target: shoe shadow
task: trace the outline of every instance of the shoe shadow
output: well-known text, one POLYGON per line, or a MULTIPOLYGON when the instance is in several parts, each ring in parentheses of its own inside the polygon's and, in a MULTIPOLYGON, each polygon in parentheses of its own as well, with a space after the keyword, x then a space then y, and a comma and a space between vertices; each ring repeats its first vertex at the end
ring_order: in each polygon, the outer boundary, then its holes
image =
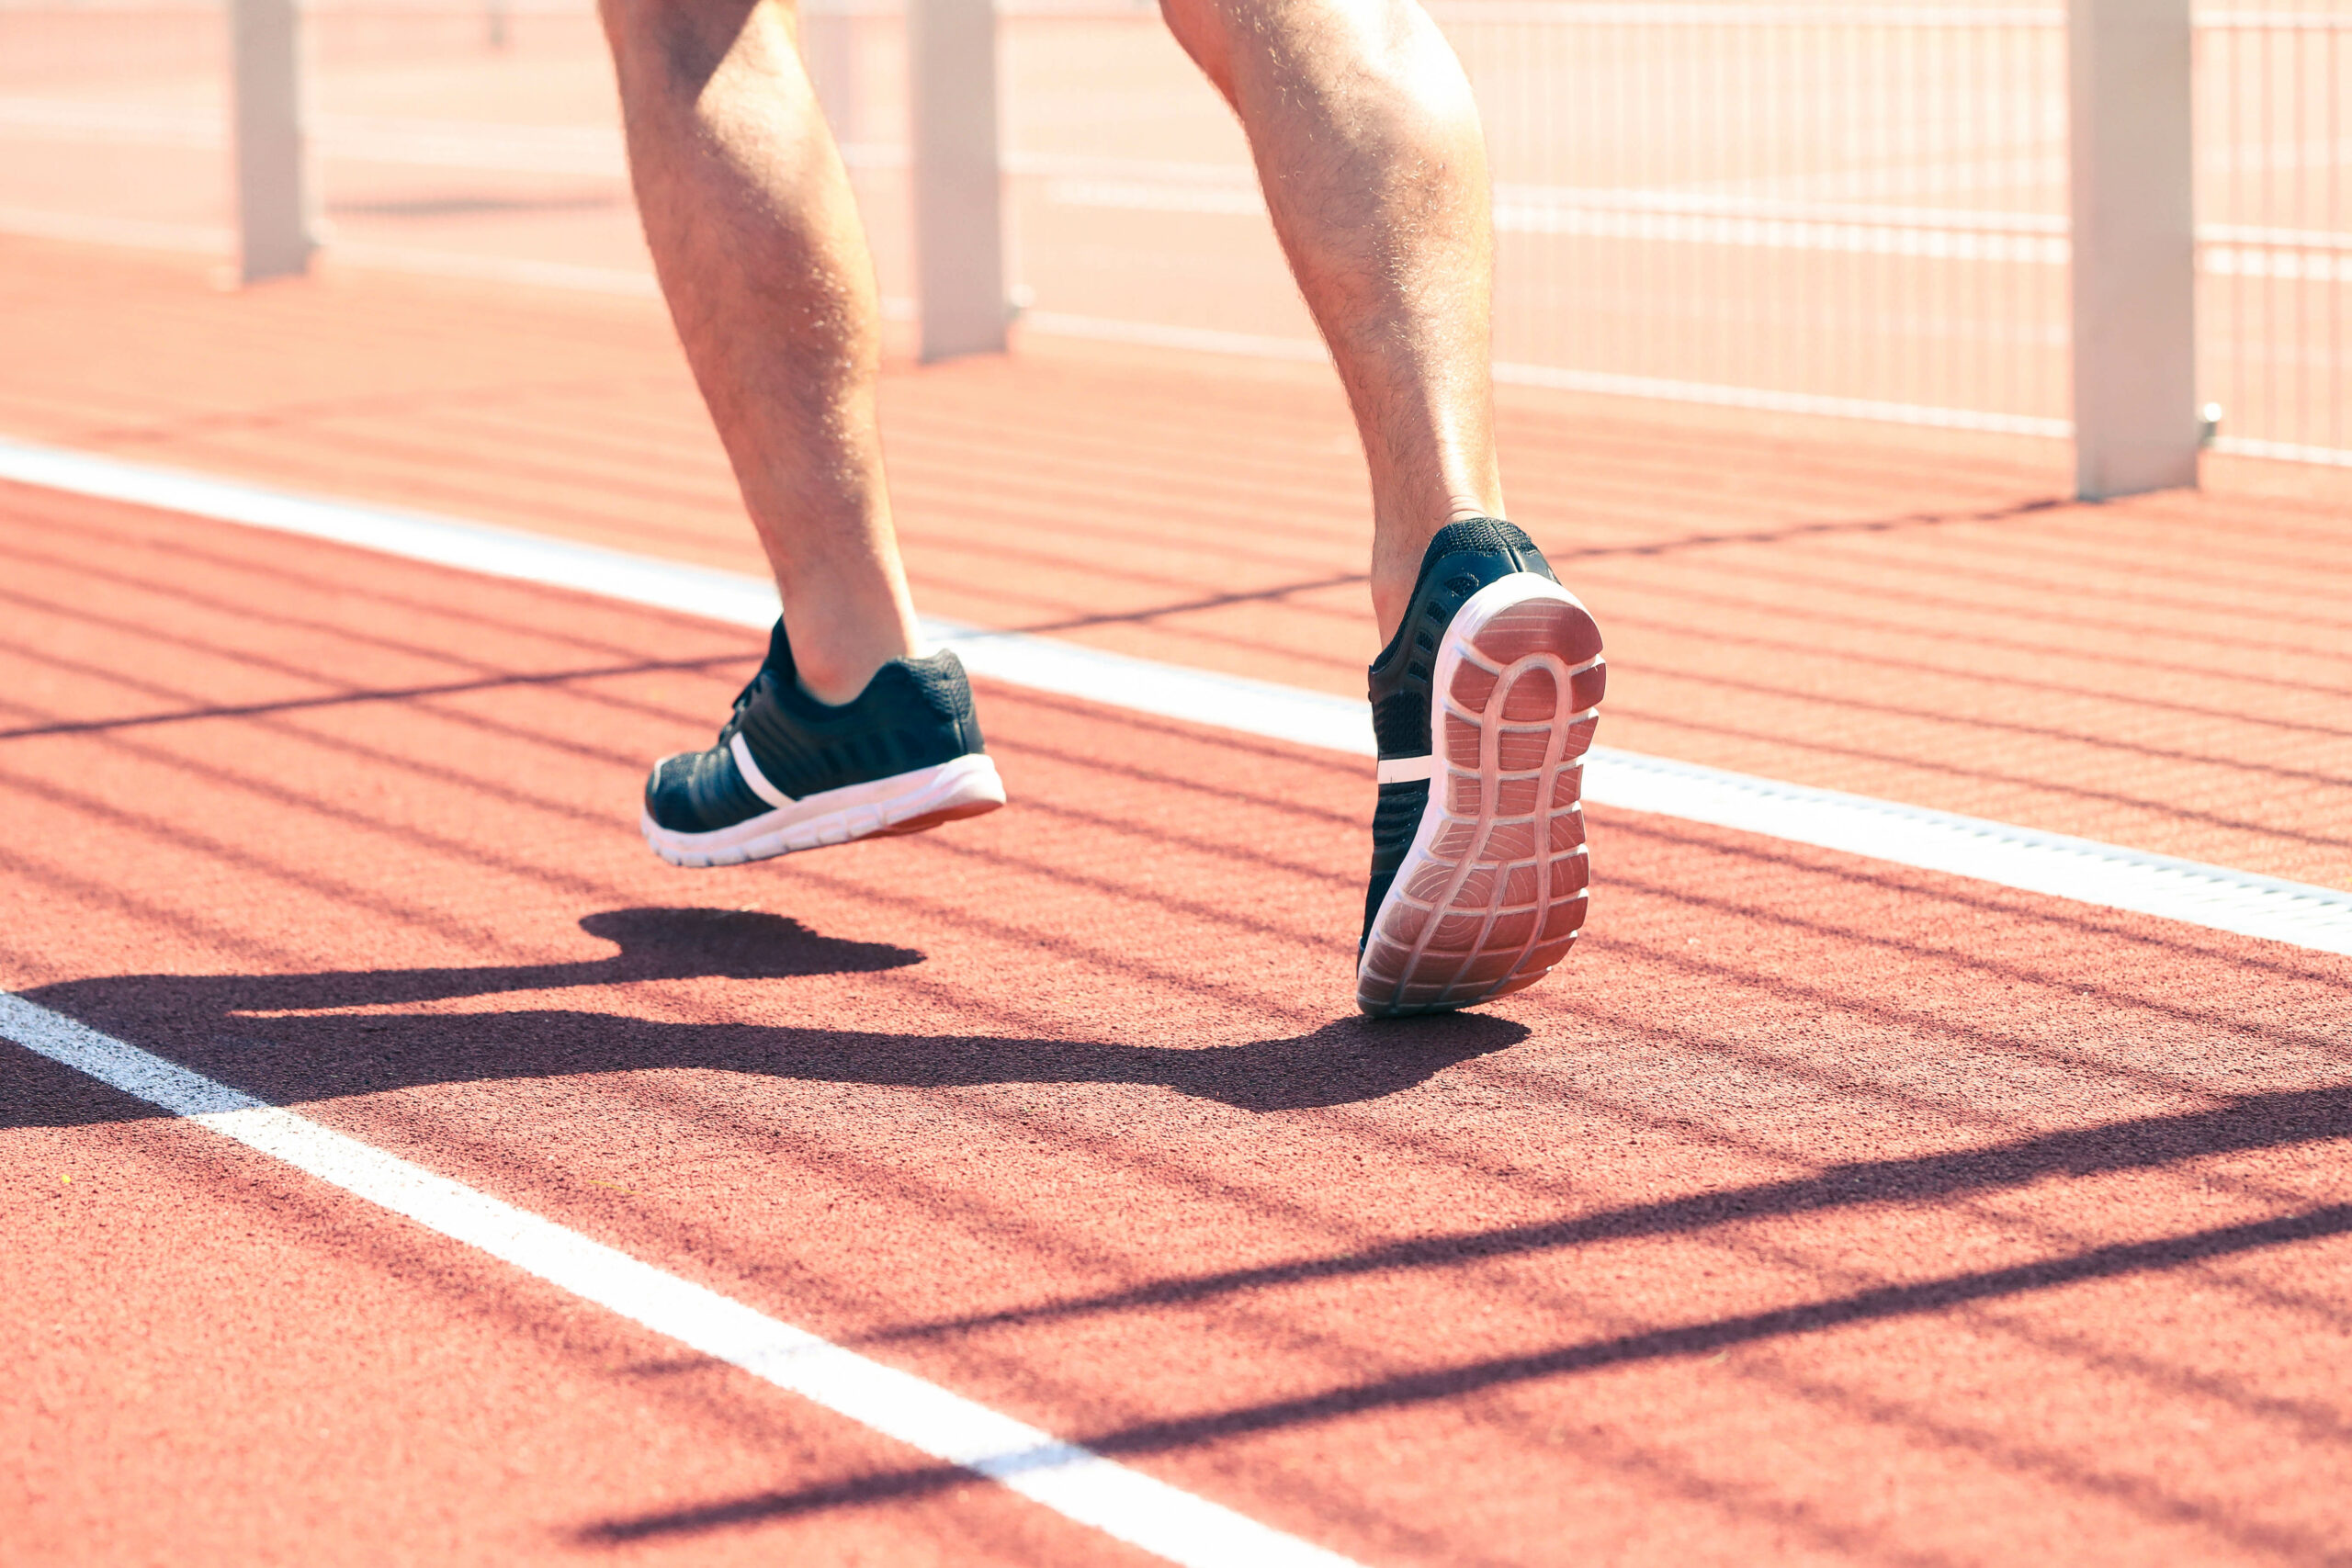
MULTIPOLYGON (((66 982, 23 992, 23 996, 272 1102, 295 1103, 434 1084, 687 1068, 815 1082, 921 1088, 1013 1084, 1150 1084, 1258 1113, 1373 1100, 1418 1085, 1447 1066, 1518 1043, 1530 1032, 1522 1024, 1472 1013, 1385 1021, 1344 1017, 1301 1034, 1232 1045, 1185 1047, 1054 1039, 845 1031, 814 1021, 695 1024, 547 1007, 430 1015, 353 1010, 463 998, 669 979, 757 979, 888 971, 922 961, 917 950, 827 937, 785 917, 748 910, 635 908, 591 914, 580 925, 619 949, 601 959, 540 964, 342 971, 272 976, 123 976, 66 982)), ((12 1053, 0 1076, 0 1127, 140 1119, 157 1112, 46 1062, 12 1053)))

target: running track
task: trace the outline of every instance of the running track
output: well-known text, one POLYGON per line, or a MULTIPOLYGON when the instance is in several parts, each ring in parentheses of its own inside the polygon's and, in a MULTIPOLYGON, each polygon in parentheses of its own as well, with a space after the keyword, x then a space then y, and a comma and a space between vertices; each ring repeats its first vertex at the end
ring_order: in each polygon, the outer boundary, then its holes
MULTIPOLYGON (((990 686, 982 713, 1016 807, 959 829, 727 874, 663 868, 628 829, 645 758, 702 739, 748 667, 739 629, 170 514, 16 487, 1 490, 0 782, 10 825, 0 886, 0 983, 18 995, 1277 1528, 1367 1562, 2338 1561, 2347 1537, 2352 962, 1619 810, 1595 811, 1596 923, 1559 981, 1474 1017, 1371 1029, 1346 1015, 1367 783, 1362 761, 990 686)), ((0 1530, 28 1561, 1123 1562, 1115 1543, 41 1058, 1 1048, 2 1303, 25 1370, 0 1392, 0 1530)), ((2316 502, 2224 495, 2092 511, 2036 505, 2027 468, 1826 449, 1792 436, 1634 424, 1592 462, 1589 570, 1633 622, 1623 743, 1941 806, 1933 722, 1978 728, 2000 816, 2341 886, 2347 802, 2321 590, 2344 557, 2316 502), (2002 541, 2030 561, 2075 551, 2078 628, 2186 666, 2155 694, 2103 668, 2021 595, 1933 671, 1921 649, 1963 638, 2002 541), (1660 740, 1718 731, 1772 621, 1808 653, 1800 693, 1752 694, 1731 756, 1660 740), (1833 570, 1946 603, 1871 634, 1833 570), (1720 453, 1713 519, 1687 479, 1628 500, 1675 448, 1720 453), (2270 789, 2197 773, 2205 725, 2270 789), (2199 570, 2237 613, 2199 618, 2177 585, 2199 570), (1969 671, 2003 688, 1968 712, 1940 703, 1969 671), (1865 527, 1869 487, 1922 498, 1865 527), (1763 608, 1725 607, 1736 580, 1776 584, 1763 608), (1843 751, 1804 717, 1846 713, 1843 751), (2068 775, 2103 747, 2102 790, 2068 775)), ((358 278, 231 301, 190 295, 171 267, 13 245, 5 254, 20 346, 78 333, 70 373, 0 386, 11 433, 391 499, 496 497, 574 537, 627 538, 516 428, 691 429, 637 322, 358 278), (510 389, 467 441, 461 343, 567 389, 549 414, 510 389), (354 414, 336 377, 402 392, 354 414)), ((1193 604, 1218 559, 1279 589, 1319 551, 1344 568, 1348 500, 1296 499, 1317 538, 1250 544, 1185 429, 1246 428, 1218 467, 1279 468, 1330 414, 1304 385, 1151 361, 1037 357, 894 378, 894 454, 920 496, 966 461, 1014 502, 1101 457, 1106 389, 1193 425, 1134 439, 1125 487, 1163 542, 1057 580, 975 571, 950 549, 1021 540, 1017 506, 933 503, 909 527, 934 609, 995 624, 1052 624, 1051 595, 1107 613, 1074 634, 1162 659, 1254 628, 1283 679, 1336 687, 1355 648, 1294 604, 1193 604), (1063 412, 993 457, 956 441, 989 404, 1063 412)), ((1587 411, 1529 403, 1512 412, 1531 502, 1567 513, 1555 440, 1587 411)), ((681 501, 634 547, 720 560, 724 520, 681 501)))

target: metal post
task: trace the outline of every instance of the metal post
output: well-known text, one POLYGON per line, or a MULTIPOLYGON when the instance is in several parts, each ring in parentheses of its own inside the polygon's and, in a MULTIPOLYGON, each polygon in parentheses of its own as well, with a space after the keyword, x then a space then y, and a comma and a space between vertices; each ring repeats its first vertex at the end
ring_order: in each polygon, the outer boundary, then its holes
POLYGON ((239 276, 244 283, 305 272, 313 248, 309 173, 302 122, 300 24, 298 0, 231 0, 232 76, 232 140, 234 152, 240 250, 239 276))
POLYGON ((2071 0, 2069 14, 2074 407, 2077 493, 2093 500, 2197 484, 2199 420, 2195 378, 2190 0, 2071 0))
POLYGON ((908 6, 913 206, 921 356, 925 362, 971 353, 1002 352, 1008 343, 999 155, 995 22, 992 0, 910 0, 908 6))

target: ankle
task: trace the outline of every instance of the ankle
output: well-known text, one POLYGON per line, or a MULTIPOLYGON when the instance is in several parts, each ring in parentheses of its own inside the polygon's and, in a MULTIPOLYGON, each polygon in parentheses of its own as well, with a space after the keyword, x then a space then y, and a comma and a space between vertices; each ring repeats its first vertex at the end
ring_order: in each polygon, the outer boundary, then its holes
POLYGON ((1483 503, 1479 499, 1456 494, 1443 515, 1415 525, 1378 519, 1369 586, 1382 647, 1387 646, 1408 612, 1430 546, 1446 525, 1480 517, 1502 518, 1499 506, 1483 503))
POLYGON ((1488 551, 1507 542, 1513 550, 1532 544, 1504 517, 1499 508, 1459 504, 1442 525, 1402 537, 1384 533, 1376 548, 1371 587, 1384 656, 1411 609, 1427 563, 1441 546, 1449 553, 1458 550, 1488 551))
POLYGON ((837 659, 818 662, 802 658, 795 669, 795 683, 804 695, 830 708, 846 705, 855 701, 865 690, 876 673, 896 653, 877 652, 865 658, 837 659))
POLYGON ((784 625, 788 628, 791 666, 799 691, 827 706, 841 706, 856 701, 876 674, 888 660, 913 653, 917 649, 915 619, 902 583, 890 576, 880 581, 860 581, 838 570, 820 585, 806 583, 801 592, 780 589, 784 604, 784 625))

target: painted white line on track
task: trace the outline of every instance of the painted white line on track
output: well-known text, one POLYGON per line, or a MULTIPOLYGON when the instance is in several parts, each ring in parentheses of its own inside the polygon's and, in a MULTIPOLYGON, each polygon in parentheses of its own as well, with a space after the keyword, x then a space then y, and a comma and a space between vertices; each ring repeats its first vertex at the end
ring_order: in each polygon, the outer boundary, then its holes
MULTIPOLYGON (((2333 953, 2352 955, 2352 894, 2001 822, 1598 747, 1588 757, 1585 798, 1599 804, 1650 812, 2333 953)), ((253 484, 0 439, 0 479, 326 539, 411 558, 765 629, 778 614, 773 586, 765 580, 449 518, 289 493, 253 484)), ((1354 699, 1107 652, 1050 638, 925 619, 924 636, 956 649, 975 675, 1115 707, 1368 757, 1375 752, 1365 704, 1354 699)))
POLYGON ((0 1036, 496 1258, 552 1285, 947 1463, 976 1472, 1070 1518, 1171 1562, 1204 1568, 1246 1563, 1279 1568, 1355 1568, 1351 1560, 1301 1540, 889 1366, 884 1365, 551 1222, 227 1086, 6 991, 0 993, 0 1036))

